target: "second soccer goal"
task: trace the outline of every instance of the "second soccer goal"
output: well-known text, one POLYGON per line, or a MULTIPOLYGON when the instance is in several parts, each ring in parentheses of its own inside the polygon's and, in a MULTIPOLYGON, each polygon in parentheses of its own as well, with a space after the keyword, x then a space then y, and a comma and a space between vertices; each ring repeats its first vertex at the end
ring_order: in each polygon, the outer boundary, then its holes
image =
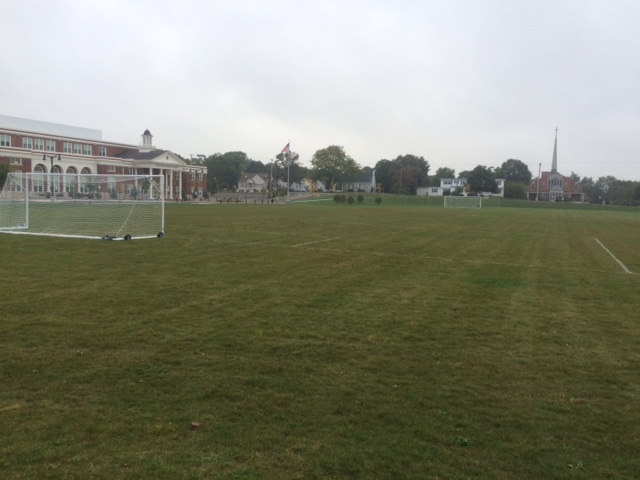
POLYGON ((482 208, 482 196, 444 196, 444 208, 482 208))

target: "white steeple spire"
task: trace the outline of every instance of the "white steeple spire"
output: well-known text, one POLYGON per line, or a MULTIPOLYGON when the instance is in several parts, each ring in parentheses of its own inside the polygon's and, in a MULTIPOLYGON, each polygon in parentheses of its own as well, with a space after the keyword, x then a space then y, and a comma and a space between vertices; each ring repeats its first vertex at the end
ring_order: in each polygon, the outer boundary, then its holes
POLYGON ((557 173, 557 135, 558 129, 556 126, 556 132, 554 146, 551 172, 553 173, 557 173))

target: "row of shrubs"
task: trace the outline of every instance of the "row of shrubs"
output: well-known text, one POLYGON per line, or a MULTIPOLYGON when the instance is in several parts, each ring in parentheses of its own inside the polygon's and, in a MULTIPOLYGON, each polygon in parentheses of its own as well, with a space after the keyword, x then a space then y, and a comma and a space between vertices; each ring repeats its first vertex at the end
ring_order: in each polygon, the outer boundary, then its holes
MULTIPOLYGON (((351 195, 347 196, 343 194, 336 194, 333 198, 334 202, 338 203, 338 204, 347 202, 350 206, 356 201, 360 204, 364 202, 364 196, 360 194, 355 198, 351 195)), ((376 204, 380 204, 382 201, 382 197, 376 197, 374 200, 376 204)))

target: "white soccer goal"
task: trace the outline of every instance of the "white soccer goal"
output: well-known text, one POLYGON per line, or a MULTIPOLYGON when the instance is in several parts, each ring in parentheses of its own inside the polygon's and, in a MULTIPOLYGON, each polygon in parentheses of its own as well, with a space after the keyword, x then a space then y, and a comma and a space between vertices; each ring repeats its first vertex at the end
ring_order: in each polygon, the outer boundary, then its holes
POLYGON ((0 232, 67 237, 127 240, 134 239, 164 237, 164 177, 160 175, 119 175, 32 173, 10 172, 0 194, 0 232))
POLYGON ((444 208, 482 208, 482 196, 444 196, 444 208))

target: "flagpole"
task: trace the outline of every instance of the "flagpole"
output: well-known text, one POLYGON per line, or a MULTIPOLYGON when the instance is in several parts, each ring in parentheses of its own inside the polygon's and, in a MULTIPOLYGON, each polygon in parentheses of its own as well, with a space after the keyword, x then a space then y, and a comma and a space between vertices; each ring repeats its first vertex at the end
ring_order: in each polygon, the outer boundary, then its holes
POLYGON ((291 152, 290 140, 288 144, 289 148, 289 151, 287 152, 289 155, 289 159, 287 163, 288 168, 287 173, 287 203, 289 203, 290 199, 290 168, 292 155, 291 152))

